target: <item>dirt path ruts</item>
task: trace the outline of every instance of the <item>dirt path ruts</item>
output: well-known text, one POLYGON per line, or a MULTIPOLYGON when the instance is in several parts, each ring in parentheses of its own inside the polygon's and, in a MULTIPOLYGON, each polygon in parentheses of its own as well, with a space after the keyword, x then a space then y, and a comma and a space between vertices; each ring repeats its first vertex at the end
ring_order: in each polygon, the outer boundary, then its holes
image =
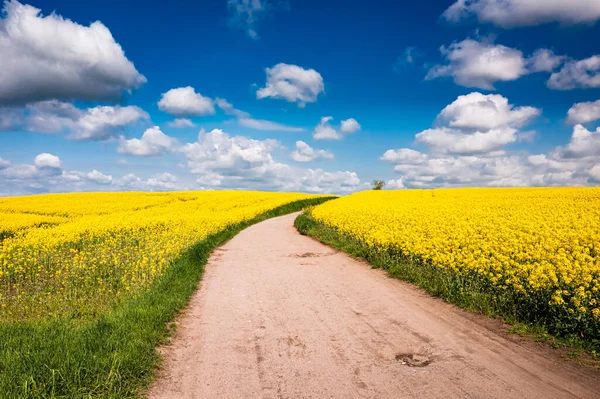
POLYGON ((247 229, 213 254, 201 285, 181 319, 172 344, 165 349, 165 368, 151 390, 150 398, 531 398, 598 397, 600 390, 600 372, 575 366, 531 345, 522 345, 485 326, 486 320, 466 313, 346 256, 297 233, 293 226, 294 214, 266 221, 247 229))

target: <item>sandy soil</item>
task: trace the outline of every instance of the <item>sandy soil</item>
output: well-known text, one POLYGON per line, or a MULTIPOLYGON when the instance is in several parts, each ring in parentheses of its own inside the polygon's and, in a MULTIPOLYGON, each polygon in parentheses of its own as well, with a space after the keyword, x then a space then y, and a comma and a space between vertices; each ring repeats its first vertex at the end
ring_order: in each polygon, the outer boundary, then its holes
POLYGON ((469 314, 406 284, 388 277, 384 273, 297 233, 293 226, 294 214, 264 222, 249 228, 213 254, 200 287, 180 321, 172 345, 164 348, 165 367, 150 392, 150 398, 524 398, 600 397, 600 372, 580 367, 530 343, 521 343, 503 334, 497 322, 469 314))

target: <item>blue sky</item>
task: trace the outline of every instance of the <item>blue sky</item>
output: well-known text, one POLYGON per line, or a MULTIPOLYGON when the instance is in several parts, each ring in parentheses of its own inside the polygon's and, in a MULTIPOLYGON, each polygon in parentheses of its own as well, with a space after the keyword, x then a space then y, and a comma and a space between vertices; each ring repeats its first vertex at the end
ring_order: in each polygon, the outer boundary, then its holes
POLYGON ((69 0, 16 2, 5 2, 0 25, 0 58, 7 67, 0 71, 0 195, 71 191, 217 189, 231 188, 342 193, 366 189, 372 179, 386 179, 389 188, 461 187, 466 186, 597 185, 600 181, 600 78, 600 52, 594 38, 600 37, 600 3, 596 0, 553 1, 531 0, 448 0, 423 3, 271 0, 149 1, 144 3, 113 0, 80 2, 69 0), (171 126, 176 118, 185 119, 184 127, 171 126))

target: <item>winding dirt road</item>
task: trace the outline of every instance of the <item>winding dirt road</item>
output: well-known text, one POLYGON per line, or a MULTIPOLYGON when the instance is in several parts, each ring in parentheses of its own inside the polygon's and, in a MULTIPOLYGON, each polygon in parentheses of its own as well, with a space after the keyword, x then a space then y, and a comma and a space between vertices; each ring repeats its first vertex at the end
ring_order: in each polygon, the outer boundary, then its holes
POLYGON ((466 313, 366 265, 298 233, 293 226, 294 214, 270 220, 248 228, 213 254, 200 287, 181 319, 172 344, 164 349, 165 367, 149 394, 151 398, 514 398, 598 397, 600 393, 600 372, 579 367, 531 344, 522 344, 506 336, 490 320, 466 313))

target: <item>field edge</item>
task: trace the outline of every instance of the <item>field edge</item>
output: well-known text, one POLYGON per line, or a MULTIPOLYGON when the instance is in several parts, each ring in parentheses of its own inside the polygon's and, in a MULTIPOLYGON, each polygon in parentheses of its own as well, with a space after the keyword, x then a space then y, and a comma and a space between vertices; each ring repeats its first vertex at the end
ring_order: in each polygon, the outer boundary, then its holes
POLYGON ((412 284, 432 295, 440 298, 470 312, 493 318, 501 318, 503 322, 511 326, 507 333, 519 335, 555 349, 560 349, 560 355, 565 358, 576 360, 582 365, 600 369, 600 343, 590 342, 575 336, 559 336, 549 333, 547 328, 543 325, 518 319, 513 311, 505 308, 496 300, 487 296, 475 287, 471 290, 464 289, 464 281, 444 270, 407 259, 399 259, 390 253, 378 251, 357 240, 346 235, 316 220, 308 212, 304 212, 294 220, 294 225, 300 234, 311 237, 324 244, 341 251, 356 259, 363 260, 373 267, 383 269, 392 277, 412 284))
POLYGON ((61 319, 42 322, 24 322, 0 326, 0 397, 136 397, 146 392, 155 376, 162 360, 156 349, 167 342, 175 326, 173 322, 188 303, 197 288, 207 262, 213 250, 222 245, 246 228, 268 219, 300 211, 308 207, 321 204, 337 197, 329 196, 296 201, 280 206, 248 220, 231 226, 196 243, 183 253, 161 277, 146 290, 130 298, 92 321, 81 322, 77 320, 61 319))

